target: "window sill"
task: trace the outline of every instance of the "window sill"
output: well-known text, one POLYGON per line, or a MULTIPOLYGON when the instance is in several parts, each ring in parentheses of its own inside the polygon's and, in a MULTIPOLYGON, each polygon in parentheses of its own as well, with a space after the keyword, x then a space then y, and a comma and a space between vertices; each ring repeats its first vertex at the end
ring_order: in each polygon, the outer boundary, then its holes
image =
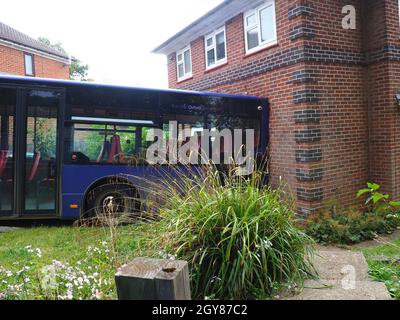
POLYGON ((227 61, 225 62, 224 62, 215 66, 209 68, 204 71, 204 75, 205 74, 209 73, 217 69, 219 69, 229 64, 228 63, 227 61))
POLYGON ((273 48, 278 46, 278 42, 276 41, 273 42, 269 44, 264 47, 259 48, 259 49, 245 54, 244 58, 246 58, 250 57, 259 53, 273 48))
POLYGON ((177 84, 179 84, 193 79, 193 76, 189 76, 191 77, 183 78, 184 79, 177 80, 177 84))

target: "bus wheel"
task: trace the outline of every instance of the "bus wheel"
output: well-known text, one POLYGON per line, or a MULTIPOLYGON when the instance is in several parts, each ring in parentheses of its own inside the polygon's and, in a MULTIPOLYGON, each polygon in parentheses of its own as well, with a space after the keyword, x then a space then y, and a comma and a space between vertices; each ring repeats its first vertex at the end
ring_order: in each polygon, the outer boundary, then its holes
POLYGON ((89 192, 88 196, 86 198, 86 206, 87 210, 84 217, 103 219, 101 218, 125 218, 132 217, 140 208, 137 192, 133 189, 131 185, 125 184, 119 184, 117 185, 103 185, 96 188, 89 192))

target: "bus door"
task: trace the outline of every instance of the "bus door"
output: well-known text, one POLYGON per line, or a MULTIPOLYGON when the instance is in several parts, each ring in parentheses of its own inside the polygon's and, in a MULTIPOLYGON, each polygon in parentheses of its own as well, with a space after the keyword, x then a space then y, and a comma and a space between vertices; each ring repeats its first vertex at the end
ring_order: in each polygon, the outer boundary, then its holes
POLYGON ((20 89, 20 97, 17 109, 16 128, 16 165, 19 169, 15 171, 15 213, 21 217, 38 216, 55 216, 58 211, 60 187, 59 179, 61 152, 61 141, 60 121, 64 93, 58 90, 36 89, 20 89))
POLYGON ((15 116, 16 112, 17 90, 16 88, 0 87, 0 218, 5 217, 9 217, 14 215, 14 193, 15 181, 14 177, 15 159, 14 153, 15 137, 15 116))

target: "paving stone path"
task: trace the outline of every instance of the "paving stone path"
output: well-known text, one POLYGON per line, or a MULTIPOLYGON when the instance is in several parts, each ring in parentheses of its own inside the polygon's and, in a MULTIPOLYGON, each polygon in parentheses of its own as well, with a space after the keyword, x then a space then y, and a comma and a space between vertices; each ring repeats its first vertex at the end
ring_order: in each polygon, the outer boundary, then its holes
POLYGON ((368 266, 365 258, 362 253, 343 249, 319 247, 316 252, 313 261, 314 266, 319 276, 319 280, 309 280, 305 282, 305 287, 301 293, 295 296, 283 298, 286 300, 390 300, 391 298, 386 286, 380 282, 372 281, 368 275, 368 266))

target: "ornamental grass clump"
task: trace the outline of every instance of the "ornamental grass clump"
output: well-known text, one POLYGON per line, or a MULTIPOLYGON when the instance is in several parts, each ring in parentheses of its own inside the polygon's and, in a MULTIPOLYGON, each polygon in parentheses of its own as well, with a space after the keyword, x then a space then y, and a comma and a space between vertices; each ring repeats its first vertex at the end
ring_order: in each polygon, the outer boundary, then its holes
POLYGON ((182 178, 172 183, 164 194, 165 202, 160 213, 164 234, 161 245, 177 258, 189 261, 191 273, 192 297, 199 299, 207 298, 216 299, 263 299, 271 297, 279 288, 301 286, 304 279, 313 272, 309 260, 311 239, 295 226, 295 213, 284 197, 284 192, 280 189, 275 190, 262 184, 262 172, 256 171, 250 177, 241 177, 231 173, 221 179, 221 173, 208 167, 207 172, 191 178, 182 178))

